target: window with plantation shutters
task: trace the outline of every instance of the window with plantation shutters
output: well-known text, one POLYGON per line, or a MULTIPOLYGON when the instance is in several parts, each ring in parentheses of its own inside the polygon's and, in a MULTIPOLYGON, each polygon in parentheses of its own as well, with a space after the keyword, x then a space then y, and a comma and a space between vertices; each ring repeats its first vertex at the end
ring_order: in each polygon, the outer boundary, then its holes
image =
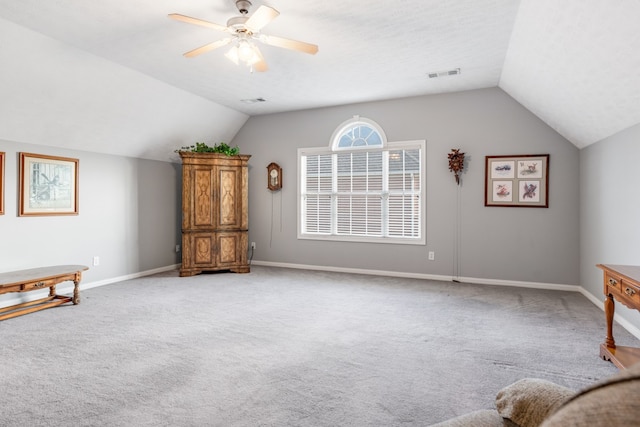
POLYGON ((425 145, 424 141, 392 143, 387 141, 381 129, 373 122, 358 118, 342 125, 334 134, 330 148, 300 149, 298 154, 300 177, 298 237, 305 239, 318 239, 423 244, 424 204, 423 172, 425 145))

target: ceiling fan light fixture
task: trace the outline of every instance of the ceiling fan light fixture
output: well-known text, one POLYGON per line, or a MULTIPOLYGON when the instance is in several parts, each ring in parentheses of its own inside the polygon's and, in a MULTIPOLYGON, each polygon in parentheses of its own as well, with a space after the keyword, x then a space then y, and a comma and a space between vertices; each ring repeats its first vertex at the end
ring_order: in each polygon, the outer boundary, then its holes
POLYGON ((241 40, 236 44, 224 55, 238 66, 242 63, 250 67, 259 62, 262 58, 256 46, 250 42, 246 40, 241 40))
POLYGON ((239 65, 239 59, 238 48, 237 46, 233 46, 230 50, 225 53, 226 57, 237 65, 239 65))
POLYGON ((238 55, 239 60, 248 64, 250 64, 254 59, 256 57, 255 48, 252 44, 245 40, 240 40, 237 47, 238 55))

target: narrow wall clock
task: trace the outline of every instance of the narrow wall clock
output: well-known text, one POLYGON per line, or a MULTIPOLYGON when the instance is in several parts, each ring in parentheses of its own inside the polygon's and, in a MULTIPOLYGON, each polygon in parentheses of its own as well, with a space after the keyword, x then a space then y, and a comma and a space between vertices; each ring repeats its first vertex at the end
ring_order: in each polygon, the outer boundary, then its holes
POLYGON ((272 191, 276 191, 282 189, 282 169, 277 163, 273 162, 267 166, 268 178, 268 189, 272 191))

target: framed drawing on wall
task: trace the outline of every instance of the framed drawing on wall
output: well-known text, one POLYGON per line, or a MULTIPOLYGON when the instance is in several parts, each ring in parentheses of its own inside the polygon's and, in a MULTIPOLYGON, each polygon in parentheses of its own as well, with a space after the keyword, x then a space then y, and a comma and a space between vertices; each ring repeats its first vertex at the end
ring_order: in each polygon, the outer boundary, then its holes
POLYGON ((516 155, 486 156, 485 173, 485 206, 512 207, 537 207, 548 208, 549 176, 549 154, 540 154, 536 155, 516 155))
POLYGON ((71 215, 78 215, 78 169, 79 163, 78 159, 27 153, 20 153, 19 158, 20 175, 19 180, 19 216, 71 215))
POLYGON ((4 160, 5 154, 4 152, 0 152, 0 215, 4 215, 4 160))

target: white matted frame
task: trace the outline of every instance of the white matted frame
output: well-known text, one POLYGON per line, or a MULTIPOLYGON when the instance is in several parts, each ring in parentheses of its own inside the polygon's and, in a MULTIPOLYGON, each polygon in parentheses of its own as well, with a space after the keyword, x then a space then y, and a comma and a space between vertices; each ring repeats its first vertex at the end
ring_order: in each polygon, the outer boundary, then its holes
POLYGON ((535 155, 514 155, 486 156, 485 171, 485 206, 510 207, 535 207, 548 208, 549 178, 549 154, 539 154, 535 155))
POLYGON ((79 159, 28 153, 19 153, 20 174, 19 179, 19 216, 78 215, 78 169, 79 159))

